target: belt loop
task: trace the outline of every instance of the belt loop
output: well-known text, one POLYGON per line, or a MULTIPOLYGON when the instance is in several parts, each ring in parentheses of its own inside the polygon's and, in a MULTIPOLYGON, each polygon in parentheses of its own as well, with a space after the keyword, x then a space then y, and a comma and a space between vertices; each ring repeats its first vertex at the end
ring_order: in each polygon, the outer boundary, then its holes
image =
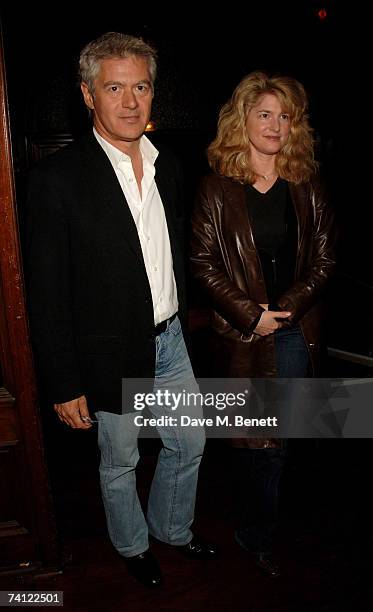
POLYGON ((156 336, 164 332, 168 329, 170 325, 176 317, 177 313, 173 314, 170 318, 163 321, 154 327, 154 335, 156 336))

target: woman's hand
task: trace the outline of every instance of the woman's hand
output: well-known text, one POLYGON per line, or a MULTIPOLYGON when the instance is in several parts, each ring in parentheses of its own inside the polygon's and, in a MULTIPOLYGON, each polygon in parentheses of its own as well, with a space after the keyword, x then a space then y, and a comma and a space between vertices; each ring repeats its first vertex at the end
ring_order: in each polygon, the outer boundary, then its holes
MULTIPOLYGON (((276 319, 284 319, 288 318, 292 313, 288 311, 277 311, 265 310, 262 314, 258 323, 253 332, 258 335, 262 336, 266 336, 272 334, 283 326, 281 322, 276 319)), ((268 307, 268 305, 261 304, 263 308, 268 307)))

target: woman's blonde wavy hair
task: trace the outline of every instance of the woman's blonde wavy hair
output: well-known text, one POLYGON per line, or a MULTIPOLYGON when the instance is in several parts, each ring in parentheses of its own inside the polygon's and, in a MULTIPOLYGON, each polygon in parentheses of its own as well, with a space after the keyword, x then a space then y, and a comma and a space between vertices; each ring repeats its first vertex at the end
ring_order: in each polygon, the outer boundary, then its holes
POLYGON ((218 174, 229 177, 241 183, 254 183, 258 176, 251 166, 251 159, 248 135, 246 128, 246 121, 249 110, 256 106, 262 96, 269 93, 276 96, 281 104, 282 110, 290 115, 290 130, 289 137, 285 145, 276 156, 275 167, 279 176, 284 179, 297 184, 308 180, 317 169, 317 164, 314 158, 314 146, 313 131, 309 124, 307 112, 308 102, 304 88, 301 83, 291 77, 281 76, 270 76, 264 72, 256 71, 244 77, 236 88, 231 98, 222 108, 220 112, 216 137, 207 150, 208 161, 212 169, 218 174))

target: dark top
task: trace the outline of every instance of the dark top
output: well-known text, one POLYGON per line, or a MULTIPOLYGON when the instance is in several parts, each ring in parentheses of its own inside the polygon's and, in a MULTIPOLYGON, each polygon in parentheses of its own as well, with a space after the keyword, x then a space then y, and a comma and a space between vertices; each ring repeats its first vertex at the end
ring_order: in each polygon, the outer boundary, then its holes
POLYGON ((278 298, 294 284, 298 233, 297 224, 297 219, 286 180, 278 179, 266 193, 261 193, 251 185, 246 186, 246 195, 249 215, 255 243, 262 267, 269 303, 272 310, 276 309, 278 298))

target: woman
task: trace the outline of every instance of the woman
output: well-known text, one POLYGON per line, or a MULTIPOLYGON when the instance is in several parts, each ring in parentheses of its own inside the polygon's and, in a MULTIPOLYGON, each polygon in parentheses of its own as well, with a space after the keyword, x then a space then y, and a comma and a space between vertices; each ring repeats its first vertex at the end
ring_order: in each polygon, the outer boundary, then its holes
MULTIPOLYGON (((334 267, 332 216, 317 178, 313 138, 307 115, 307 99, 303 86, 294 79, 283 76, 272 77, 262 72, 253 72, 242 80, 220 113, 216 138, 208 148, 208 159, 213 172, 202 181, 192 221, 192 266, 194 275, 208 295, 214 310, 212 320, 214 347, 218 362, 214 374, 229 377, 305 377, 316 373, 320 346, 321 309, 320 297, 334 267)), ((260 566, 271 575, 277 575, 277 570, 271 561, 272 532, 276 515, 278 484, 283 464, 283 451, 274 440, 248 439, 246 445, 257 450, 234 450, 237 463, 235 470, 248 502, 236 532, 236 539, 242 547, 253 553, 260 566), (248 487, 246 468, 251 476, 248 487)))

